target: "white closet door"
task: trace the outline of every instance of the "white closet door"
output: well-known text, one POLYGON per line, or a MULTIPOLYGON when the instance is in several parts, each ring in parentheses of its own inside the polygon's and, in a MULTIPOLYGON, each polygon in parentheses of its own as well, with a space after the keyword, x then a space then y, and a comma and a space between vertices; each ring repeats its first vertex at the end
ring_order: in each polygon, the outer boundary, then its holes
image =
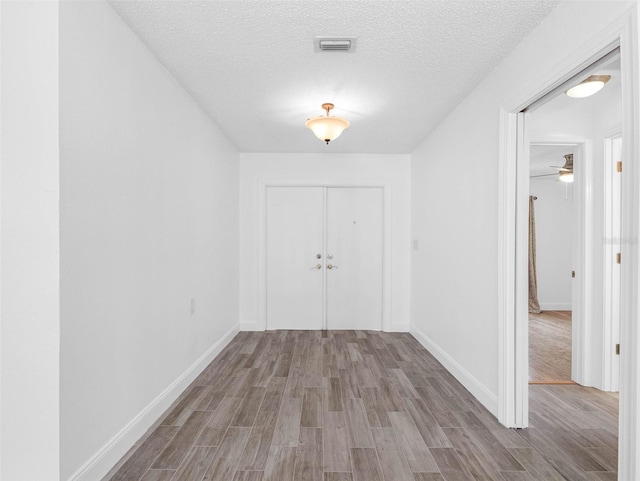
POLYGON ((382 188, 327 188, 326 226, 327 268, 326 292, 327 329, 358 329, 371 330, 382 329, 383 234, 383 201, 382 188))
POLYGON ((323 290, 324 264, 323 245, 324 189, 320 187, 268 187, 267 192, 267 260, 266 271, 267 329, 323 329, 324 301, 323 290))

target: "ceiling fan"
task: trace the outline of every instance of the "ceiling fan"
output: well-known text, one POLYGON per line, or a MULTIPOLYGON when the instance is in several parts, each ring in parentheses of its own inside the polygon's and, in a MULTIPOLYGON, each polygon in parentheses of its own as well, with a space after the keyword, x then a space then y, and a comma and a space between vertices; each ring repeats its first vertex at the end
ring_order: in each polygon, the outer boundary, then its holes
MULTIPOLYGON (((557 180, 564 182, 569 183, 573 182, 573 153, 564 155, 565 162, 562 167, 558 166, 550 166, 551 168, 558 169, 559 175, 557 180)), ((554 176, 558 174, 554 173, 544 174, 531 176, 531 178, 550 176, 554 176)))

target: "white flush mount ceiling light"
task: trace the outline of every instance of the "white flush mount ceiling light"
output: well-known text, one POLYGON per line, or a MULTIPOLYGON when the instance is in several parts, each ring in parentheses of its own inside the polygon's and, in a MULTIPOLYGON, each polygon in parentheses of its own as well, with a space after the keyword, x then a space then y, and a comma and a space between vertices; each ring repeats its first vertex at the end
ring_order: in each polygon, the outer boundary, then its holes
POLYGON ((565 92, 567 96, 574 98, 583 98, 591 96, 601 90, 610 79, 610 75, 592 75, 577 85, 569 89, 565 92))
POLYGON ((306 127, 312 130, 316 137, 326 142, 326 144, 340 136, 343 131, 350 126, 349 121, 335 116, 329 116, 330 110, 334 108, 334 105, 330 103, 325 103, 321 106, 326 112, 326 116, 313 117, 307 120, 305 124, 306 127))

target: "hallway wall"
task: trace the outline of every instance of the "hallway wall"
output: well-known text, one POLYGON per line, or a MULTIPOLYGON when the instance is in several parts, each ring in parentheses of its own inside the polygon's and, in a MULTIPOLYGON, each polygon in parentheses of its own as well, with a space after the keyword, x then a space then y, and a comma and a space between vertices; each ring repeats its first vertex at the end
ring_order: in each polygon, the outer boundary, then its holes
POLYGON ((238 329, 238 153, 231 143, 105 2, 64 2, 60 4, 60 99, 61 153, 60 183, 61 291, 61 479, 99 479, 101 465, 110 468, 180 392, 238 329), (195 299, 195 312, 191 313, 191 299, 195 299))
POLYGON ((59 156, 58 133, 59 120, 58 101, 58 5, 54 2, 0 2, 1 91, 0 214, 1 223, 0 264, 0 479, 13 481, 56 480, 59 472, 59 353, 60 325, 59 280, 59 156))
POLYGON ((633 5, 633 1, 609 2, 563 2, 442 122, 412 154, 412 236, 419 244, 412 257, 412 301, 411 330, 456 376, 484 405, 497 414, 499 348, 498 343, 498 189, 501 127, 499 110, 529 92, 527 88, 544 73, 557 70, 565 58, 593 40, 604 27, 614 21, 633 5))

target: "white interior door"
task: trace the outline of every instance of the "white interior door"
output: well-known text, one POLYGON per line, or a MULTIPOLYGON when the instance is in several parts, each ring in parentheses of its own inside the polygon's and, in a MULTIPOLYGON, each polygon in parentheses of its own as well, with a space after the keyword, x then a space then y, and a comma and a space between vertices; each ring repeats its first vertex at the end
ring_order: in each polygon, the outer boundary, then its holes
POLYGON ((266 217, 266 311, 267 329, 350 329, 377 330, 382 329, 383 259, 383 188, 293 187, 267 187, 266 217))
POLYGON ((326 289, 326 329, 345 329, 374 330, 382 328, 383 237, 383 197, 381 188, 327 188, 326 241, 327 252, 326 289))
POLYGON ((315 330, 322 329, 324 316, 324 257, 323 253, 324 201, 324 187, 268 187, 267 192, 267 215, 266 316, 268 329, 298 329, 315 330))

